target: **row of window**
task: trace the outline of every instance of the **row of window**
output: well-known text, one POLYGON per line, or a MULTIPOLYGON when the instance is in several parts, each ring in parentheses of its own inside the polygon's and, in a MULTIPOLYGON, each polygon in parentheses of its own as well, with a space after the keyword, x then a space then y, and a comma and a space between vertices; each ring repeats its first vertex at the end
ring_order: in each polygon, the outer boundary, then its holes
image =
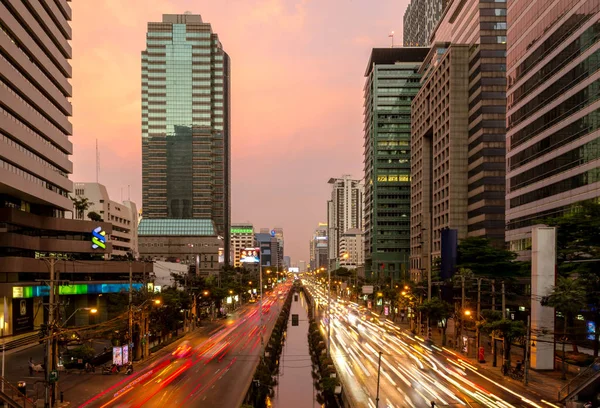
POLYGON ((27 156, 33 159, 39 163, 57 173, 63 177, 68 178, 68 174, 64 172, 49 162, 45 159, 34 153, 19 143, 16 142, 12 139, 6 136, 0 132, 0 140, 8 145, 13 147, 25 154, 27 156))
POLYGON ((42 186, 49 190, 54 192, 64 197, 68 197, 69 192, 36 176, 13 165, 1 159, 0 160, 0 167, 13 173, 23 178, 28 181, 42 186))

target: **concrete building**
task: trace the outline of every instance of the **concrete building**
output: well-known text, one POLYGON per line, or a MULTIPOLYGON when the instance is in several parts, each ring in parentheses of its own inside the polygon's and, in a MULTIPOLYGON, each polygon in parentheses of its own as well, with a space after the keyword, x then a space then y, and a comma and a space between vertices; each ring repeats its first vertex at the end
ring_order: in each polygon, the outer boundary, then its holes
POLYGON ((339 266, 351 269, 356 269, 356 268, 364 265, 364 249, 363 234, 361 230, 356 228, 347 230, 340 236, 338 257, 339 261, 339 266))
POLYGON ((278 240, 273 234, 269 233, 259 233, 255 234, 256 246, 260 248, 261 252, 261 263, 262 267, 271 267, 276 268, 280 267, 278 254, 279 252, 279 245, 278 240))
POLYGON ((332 186, 331 198, 328 202, 328 247, 329 267, 335 269, 339 263, 340 243, 341 235, 350 229, 355 229, 362 230, 363 225, 363 195, 364 189, 361 181, 352 179, 350 175, 344 175, 340 178, 331 178, 328 183, 332 186))
POLYGON ((207 276, 218 273, 220 269, 219 256, 219 249, 223 247, 223 241, 218 234, 213 222, 209 220, 195 219, 152 219, 142 218, 138 230, 139 252, 141 258, 150 261, 160 261, 173 262, 187 265, 199 275, 207 276))
POLYGON ((299 272, 302 273, 306 272, 307 270, 307 265, 306 261, 300 260, 299 259, 298 264, 299 272))
POLYGON ((477 0, 450 1, 431 38, 432 47, 419 72, 423 74, 422 87, 413 104, 412 151, 411 175, 413 183, 411 191, 411 276, 416 277, 431 268, 432 260, 440 256, 441 246, 441 229, 457 229, 459 239, 469 236, 480 236, 488 238, 498 245, 503 245, 504 228, 505 154, 505 105, 506 3, 477 0), (466 17, 457 19, 458 14, 466 17))
POLYGON ((309 244, 310 252, 310 258, 309 265, 311 270, 315 270, 321 268, 328 268, 328 242, 327 229, 328 225, 325 223, 319 223, 313 234, 313 235, 309 244))
MULTIPOLYGON (((142 53, 142 181, 143 213, 145 219, 201 219, 214 221, 218 235, 224 237, 224 254, 230 254, 230 135, 230 61, 211 25, 202 21, 201 16, 188 13, 181 15, 163 15, 162 22, 149 22, 145 49, 142 53)), ((224 260, 229 263, 228 255, 224 260)))
POLYGON ((291 261, 291 257, 289 256, 284 256, 284 267, 286 268, 290 268, 292 265, 291 261))
POLYGON ((73 218, 77 219, 81 216, 83 220, 88 220, 88 213, 94 212, 100 215, 103 221, 110 222, 113 226, 111 235, 107 238, 112 244, 112 250, 111 254, 107 255, 108 259, 119 257, 125 257, 129 254, 137 259, 138 257, 138 212, 136 204, 131 201, 125 201, 122 203, 110 200, 106 187, 98 183, 74 183, 74 197, 87 198, 92 205, 80 215, 74 208, 71 214, 73 218))
POLYGON ((233 253, 233 263, 234 267, 242 267, 246 266, 240 262, 240 256, 242 251, 246 248, 253 248, 255 245, 255 239, 254 228, 251 223, 237 223, 231 225, 230 233, 231 241, 231 246, 233 253))
POLYGON ((407 269, 409 256, 410 186, 410 149, 411 103, 420 86, 420 75, 417 71, 428 52, 427 48, 376 48, 372 50, 365 74, 367 79, 364 88, 364 195, 365 269, 367 275, 388 276, 393 275, 396 279, 407 269))
POLYGON ((600 3, 596 1, 573 2, 562 0, 512 0, 508 6, 507 96, 507 111, 506 238, 512 251, 516 251, 524 258, 530 257, 532 227, 545 218, 557 216, 570 210, 584 200, 598 200, 600 196, 600 134, 599 125, 600 101, 596 97, 600 84, 597 68, 600 55, 600 41, 597 34, 600 17, 600 3))
POLYGON ((449 0, 411 0, 405 12, 403 19, 403 44, 405 47, 422 46, 428 46, 431 34, 434 30, 449 0))

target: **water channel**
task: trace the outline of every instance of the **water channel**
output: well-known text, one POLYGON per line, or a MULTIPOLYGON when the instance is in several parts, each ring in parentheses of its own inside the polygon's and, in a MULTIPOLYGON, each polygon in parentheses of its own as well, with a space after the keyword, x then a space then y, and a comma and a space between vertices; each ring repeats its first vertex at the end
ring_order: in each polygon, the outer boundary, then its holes
POLYGON ((302 292, 293 295, 294 299, 291 304, 290 317, 288 321, 286 340, 281 356, 278 382, 273 400, 273 407, 278 408, 317 408, 321 406, 316 400, 316 392, 313 385, 311 362, 307 336, 309 327, 306 300, 302 292), (299 320, 298 326, 292 326, 291 319, 292 314, 298 314, 299 320), (298 300, 296 301, 294 296, 298 296, 298 300))

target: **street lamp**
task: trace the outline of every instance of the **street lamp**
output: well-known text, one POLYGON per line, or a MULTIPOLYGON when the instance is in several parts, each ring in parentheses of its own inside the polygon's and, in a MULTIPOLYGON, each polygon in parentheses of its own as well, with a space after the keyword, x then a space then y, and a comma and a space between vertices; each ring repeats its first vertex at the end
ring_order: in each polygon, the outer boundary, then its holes
POLYGON ((95 314, 99 311, 95 308, 92 308, 87 307, 83 308, 79 308, 77 309, 63 322, 61 327, 64 327, 69 320, 78 312, 82 310, 91 312, 89 313, 91 314, 95 314))

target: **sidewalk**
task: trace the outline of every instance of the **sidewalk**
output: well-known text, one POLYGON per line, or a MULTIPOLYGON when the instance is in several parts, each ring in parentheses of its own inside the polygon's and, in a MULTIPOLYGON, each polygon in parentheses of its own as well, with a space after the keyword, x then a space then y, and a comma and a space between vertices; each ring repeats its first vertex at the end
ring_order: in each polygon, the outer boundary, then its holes
MULTIPOLYGON (((503 375, 501 371, 502 363, 502 341, 497 341, 497 366, 493 368, 493 356, 491 348, 488 344, 488 337, 482 335, 480 344, 485 348, 485 362, 481 363, 474 357, 467 356, 455 348, 450 346, 453 334, 448 328, 447 331, 447 345, 445 348, 454 352, 458 356, 481 370, 491 379, 499 383, 512 389, 536 394, 541 398, 551 402, 557 400, 558 393, 566 383, 576 375, 567 373, 567 380, 560 380, 561 372, 556 370, 550 371, 541 371, 529 370, 529 379, 527 387, 522 382, 503 375)), ((513 365, 518 361, 523 361, 523 349, 513 346, 511 349, 511 361, 513 365)), ((437 328, 432 331, 432 342, 440 347, 442 343, 442 334, 437 328)), ((399 327, 409 330, 409 322, 395 322, 399 327)))

